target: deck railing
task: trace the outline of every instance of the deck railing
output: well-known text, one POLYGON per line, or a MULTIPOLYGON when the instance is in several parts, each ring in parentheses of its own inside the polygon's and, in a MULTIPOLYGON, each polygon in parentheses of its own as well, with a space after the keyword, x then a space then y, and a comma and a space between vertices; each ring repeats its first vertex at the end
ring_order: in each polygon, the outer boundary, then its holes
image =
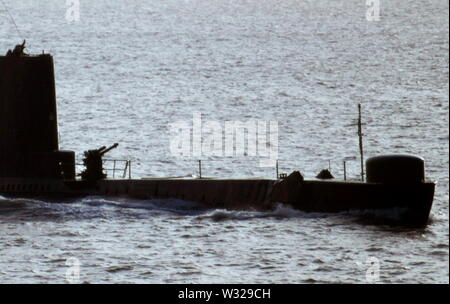
MULTIPOLYGON (((107 174, 109 178, 117 179, 131 179, 131 165, 132 161, 124 159, 103 159, 103 171, 107 174)), ((208 165, 212 163, 222 162, 224 160, 218 160, 210 159, 208 160, 200 160, 192 161, 195 173, 181 176, 176 176, 180 178, 183 177, 190 177, 205 178, 204 173, 209 170, 204 170, 204 165, 207 164, 207 169, 211 169, 211 166, 208 165), (196 166, 194 165, 196 162, 196 166)), ((348 179, 348 173, 347 162, 357 160, 357 157, 345 157, 342 162, 343 166, 343 179, 346 180, 348 179)), ((276 160, 276 165, 274 169, 270 169, 275 171, 274 174, 277 179, 283 179, 287 177, 287 173, 280 170, 279 164, 279 160, 276 160)), ((77 172, 81 172, 85 167, 82 163, 77 162, 77 172)), ((331 160, 328 160, 328 168, 331 172, 331 160)), ((352 180, 358 179, 356 178, 349 178, 352 180)), ((341 173, 338 169, 338 174, 341 173)))
MULTIPOLYGON (((103 159, 103 171, 108 174, 108 177, 111 177, 111 174, 113 179, 117 178, 126 179, 126 178, 131 179, 131 165, 132 161, 130 160, 118 159, 103 159)), ((76 166, 84 168, 84 164, 80 163, 76 163, 76 166)), ((77 172, 82 172, 78 170, 77 170, 77 172)))
POLYGON ((120 178, 124 179, 128 176, 129 179, 131 179, 131 160, 115 159, 104 159, 103 162, 104 167, 103 170, 107 173, 112 172, 112 179, 116 178, 116 172, 117 172, 121 173, 120 178), (112 167, 107 167, 107 166, 111 166, 112 167))

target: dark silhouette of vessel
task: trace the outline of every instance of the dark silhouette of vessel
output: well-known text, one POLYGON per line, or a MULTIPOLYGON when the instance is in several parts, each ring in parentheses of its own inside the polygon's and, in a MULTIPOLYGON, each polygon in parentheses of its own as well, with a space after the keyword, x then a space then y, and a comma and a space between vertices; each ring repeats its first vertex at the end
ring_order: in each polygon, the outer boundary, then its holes
POLYGON ((357 181, 335 181, 330 172, 322 172, 323 180, 305 180, 299 171, 272 179, 207 179, 203 178, 107 179, 103 171, 103 155, 118 145, 85 152, 84 164, 86 168, 81 174, 81 178, 77 178, 74 151, 59 151, 57 124, 57 115, 53 58, 50 54, 25 55, 23 43, 0 58, 0 194, 9 197, 25 197, 62 198, 92 195, 119 196, 142 199, 159 198, 175 198, 198 202, 213 208, 269 210, 282 203, 307 212, 345 212, 355 210, 399 210, 398 224, 427 225, 434 195, 435 183, 425 179, 424 159, 409 155, 384 155, 368 159, 365 166, 367 180, 363 182, 357 181))

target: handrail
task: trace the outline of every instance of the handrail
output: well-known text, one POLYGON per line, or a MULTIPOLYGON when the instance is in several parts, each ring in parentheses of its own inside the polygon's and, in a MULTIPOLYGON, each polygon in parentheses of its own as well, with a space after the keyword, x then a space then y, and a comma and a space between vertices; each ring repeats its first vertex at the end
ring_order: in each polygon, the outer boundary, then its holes
MULTIPOLYGON (((102 169, 108 173, 112 172, 112 178, 131 179, 131 160, 123 159, 103 159, 103 164, 106 165, 111 164, 111 167, 107 166, 102 169)), ((205 164, 212 163, 223 162, 223 159, 199 159, 195 161, 197 165, 196 169, 198 176, 197 174, 197 178, 205 178, 204 171, 205 164)), ((273 168, 276 179, 284 179, 287 175, 285 172, 281 171, 280 163, 280 159, 276 159, 275 168, 273 168)), ((351 160, 356 160, 356 157, 347 157, 343 159, 342 163, 343 165, 343 176, 344 180, 348 180, 348 169, 347 162, 351 160)), ((331 166, 331 160, 328 160, 328 165, 330 172, 331 166)), ((194 174, 179 176, 181 177, 196 176, 194 174)), ((85 165, 77 162, 76 165, 79 166, 83 166, 85 165)), ((237 161, 234 158, 233 161, 237 161)))
POLYGON ((117 159, 103 159, 103 164, 109 163, 113 163, 113 168, 103 168, 104 171, 112 171, 113 177, 114 180, 115 176, 116 171, 122 172, 122 179, 125 179, 128 172, 128 178, 131 179, 131 160, 117 159), (118 163, 124 163, 123 167, 117 167, 118 163))
MULTIPOLYGON (((112 179, 116 178, 116 172, 121 172, 121 178, 123 179, 127 178, 127 174, 128 175, 128 179, 131 179, 131 160, 121 159, 103 159, 103 165, 107 164, 112 163, 112 168, 103 168, 104 171, 108 172, 112 172, 112 179), (124 164, 121 167, 120 164, 124 164)), ((77 166, 84 166, 84 164, 80 163, 76 163, 77 166)))

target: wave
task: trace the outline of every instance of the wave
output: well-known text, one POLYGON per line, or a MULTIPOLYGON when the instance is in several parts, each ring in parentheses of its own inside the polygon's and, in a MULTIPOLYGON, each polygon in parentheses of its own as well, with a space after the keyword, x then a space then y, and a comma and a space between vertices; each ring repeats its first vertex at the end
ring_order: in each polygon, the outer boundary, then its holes
POLYGON ((318 213, 306 212, 294 209, 287 205, 281 204, 277 204, 273 210, 267 211, 239 211, 220 209, 212 210, 196 217, 200 220, 206 219, 210 219, 214 221, 237 220, 249 220, 263 218, 275 218, 279 219, 302 218, 322 218, 327 217, 331 214, 327 213, 318 213))
POLYGON ((163 199, 135 200, 127 198, 122 199, 118 198, 113 199, 109 198, 92 196, 85 198, 78 203, 93 207, 110 207, 120 209, 128 209, 157 211, 161 211, 178 214, 194 214, 200 210, 207 208, 199 203, 190 201, 175 199, 163 199))
POLYGON ((0 198, 0 216, 7 214, 11 220, 16 216, 21 219, 44 220, 77 220, 97 218, 116 219, 123 217, 130 218, 142 218, 158 216, 192 216, 199 220, 225 221, 230 220, 238 220, 242 221, 265 218, 286 219, 302 218, 307 219, 319 219, 329 217, 335 217, 350 216, 365 224, 392 224, 399 221, 408 209, 404 208, 395 208, 372 210, 354 210, 346 212, 334 213, 306 212, 294 209, 290 205, 278 204, 271 210, 262 211, 252 210, 230 210, 213 208, 196 202, 177 199, 153 199, 143 200, 124 198, 114 198, 98 196, 89 196, 78 200, 55 202, 49 202, 32 199, 12 199, 0 198))
POLYGON ((124 216, 128 218, 132 217, 141 218, 147 216, 161 215, 165 214, 170 215, 196 215, 204 211, 205 207, 198 203, 194 202, 172 199, 133 200, 129 199, 101 197, 102 196, 90 196, 82 199, 61 201, 54 202, 31 199, 15 198, 12 199, 0 198, 0 216, 4 219, 8 219, 12 220, 16 219, 25 220, 78 220, 98 218, 106 218, 110 219, 119 218, 124 216))
POLYGON ((114 198, 98 196, 89 196, 81 199, 55 202, 43 201, 32 199, 15 198, 11 199, 0 198, 0 216, 7 213, 13 219, 15 215, 21 219, 43 220, 48 219, 52 220, 59 219, 65 220, 78 219, 105 218, 120 218, 121 216, 141 218, 147 216, 169 215, 186 216, 193 216, 199 219, 210 219, 214 221, 231 220, 247 220, 257 218, 314 218, 328 216, 328 214, 312 213, 308 213, 294 209, 286 205, 278 204, 273 210, 265 211, 248 210, 242 211, 219 209, 215 209, 196 202, 177 199, 153 199, 143 200, 124 198, 114 198))

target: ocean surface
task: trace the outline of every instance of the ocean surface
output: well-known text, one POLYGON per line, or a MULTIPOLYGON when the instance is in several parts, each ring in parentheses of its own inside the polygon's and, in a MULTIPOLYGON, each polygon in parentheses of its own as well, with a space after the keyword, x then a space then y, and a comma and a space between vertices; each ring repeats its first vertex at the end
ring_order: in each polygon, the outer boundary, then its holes
MULTIPOLYGON (((425 159, 427 177, 438 182, 429 225, 421 230, 370 224, 362 214, 307 214, 282 205, 270 212, 215 210, 199 210, 195 203, 175 200, 138 201, 100 197, 58 202, 0 197, 0 283, 410 283, 449 283, 449 4, 447 0, 380 0, 380 21, 369 21, 366 17, 367 8, 365 0, 174 0, 80 1, 78 22, 72 18, 70 1, 4 0, 8 12, 0 1, 0 53, 27 39, 29 53, 49 52, 54 56, 59 114, 60 148, 77 151, 77 159, 81 161, 83 151, 117 142, 121 145, 109 154, 111 158, 132 159, 132 178, 198 175, 197 157, 175 157, 170 149, 171 137, 169 124, 178 121, 192 122, 193 113, 202 113, 202 119, 224 123, 228 121, 277 121, 279 130, 279 171, 288 173, 298 169, 308 178, 313 178, 321 169, 330 167, 336 177, 343 178, 342 159, 359 155, 355 123, 358 102, 362 104, 365 157, 395 152, 421 155, 425 159)), ((203 157, 203 175, 214 177, 275 177, 275 168, 260 168, 258 156, 203 157)), ((347 161, 347 174, 355 179, 359 177, 359 161, 347 161)))

